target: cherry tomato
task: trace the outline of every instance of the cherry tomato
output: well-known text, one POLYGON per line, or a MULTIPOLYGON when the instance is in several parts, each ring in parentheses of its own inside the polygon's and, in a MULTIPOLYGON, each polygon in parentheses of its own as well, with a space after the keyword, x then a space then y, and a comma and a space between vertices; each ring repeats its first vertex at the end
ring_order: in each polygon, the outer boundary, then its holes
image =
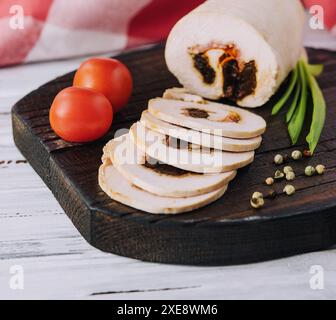
POLYGON ((105 96, 91 89, 74 87, 70 87, 61 91, 55 98, 51 107, 49 116, 52 129, 62 138, 67 141, 74 142, 88 142, 96 140, 106 134, 112 124, 113 116, 113 112, 111 104, 105 96))
POLYGON ((133 83, 131 73, 125 65, 116 59, 100 58, 93 58, 84 62, 77 71, 74 78, 74 86, 91 88, 105 95, 113 106, 114 113, 120 110, 126 105, 132 93, 133 83))

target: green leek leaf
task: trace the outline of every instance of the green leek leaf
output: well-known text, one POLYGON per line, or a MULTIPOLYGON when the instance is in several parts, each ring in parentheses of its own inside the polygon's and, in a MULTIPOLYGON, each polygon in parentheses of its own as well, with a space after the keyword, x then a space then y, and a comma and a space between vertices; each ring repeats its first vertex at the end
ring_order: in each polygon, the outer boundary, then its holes
POLYGON ((286 115, 286 120, 288 124, 288 131, 293 144, 297 143, 301 134, 306 117, 308 95, 311 94, 313 107, 312 120, 309 133, 306 140, 313 155, 321 136, 326 119, 327 107, 323 94, 316 79, 323 71, 323 65, 313 65, 308 63, 305 59, 300 59, 292 73, 288 87, 282 97, 273 108, 272 115, 277 114, 282 108, 291 96, 293 93, 293 97, 290 106, 286 115))
POLYGON ((324 69, 324 66, 321 64, 316 65, 308 64, 305 62, 306 69, 308 72, 310 74, 315 77, 317 77, 321 75, 324 69))
POLYGON ((313 110, 312 121, 310 129, 310 132, 305 140, 308 142, 311 153, 314 153, 318 143, 325 123, 326 117, 326 102, 324 98, 323 94, 314 76, 310 73, 309 69, 305 63, 303 66, 307 75, 308 84, 311 91, 312 98, 313 102, 313 110))
POLYGON ((298 103, 301 91, 301 84, 299 80, 296 86, 295 93, 293 100, 289 109, 286 115, 286 122, 289 123, 292 118, 295 111, 298 105, 298 103))
POLYGON ((273 108, 272 113, 272 115, 276 115, 282 108, 285 104, 291 95, 292 93, 298 78, 298 66, 296 66, 293 71, 291 77, 290 82, 286 91, 282 97, 276 104, 273 108))
POLYGON ((293 116, 290 121, 288 127, 288 131, 293 144, 294 145, 297 143, 301 133, 303 126, 306 114, 307 104, 307 81, 304 63, 303 61, 299 61, 299 78, 301 85, 301 92, 299 104, 295 111, 293 116))

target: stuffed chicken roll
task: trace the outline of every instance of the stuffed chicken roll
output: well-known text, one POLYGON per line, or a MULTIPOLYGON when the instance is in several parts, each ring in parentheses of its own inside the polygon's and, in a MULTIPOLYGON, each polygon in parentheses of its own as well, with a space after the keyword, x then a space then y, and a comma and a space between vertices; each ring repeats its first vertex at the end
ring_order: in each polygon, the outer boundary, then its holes
POLYGON ((296 64, 302 52, 302 43, 305 15, 303 7, 299 0, 208 0, 179 21, 172 30, 167 41, 165 56, 169 70, 176 76, 181 84, 190 92, 206 98, 216 100, 224 97, 235 101, 238 105, 246 107, 257 107, 266 103, 277 90, 296 64))

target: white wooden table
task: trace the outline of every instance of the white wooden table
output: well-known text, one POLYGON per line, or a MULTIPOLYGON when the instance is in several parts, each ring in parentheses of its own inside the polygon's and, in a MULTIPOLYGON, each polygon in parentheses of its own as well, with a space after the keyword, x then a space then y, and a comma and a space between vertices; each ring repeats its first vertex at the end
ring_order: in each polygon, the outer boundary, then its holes
POLYGON ((0 299, 126 299, 323 299, 336 299, 336 249, 274 261, 244 266, 220 267, 191 267, 164 265, 147 263, 103 253, 88 245, 73 226, 50 192, 38 176, 28 164, 22 162, 23 158, 15 146, 12 138, 10 112, 11 106, 21 97, 45 82, 53 78, 76 68, 80 59, 66 61, 52 62, 0 69, 0 299), (23 289, 13 289, 13 278, 19 274, 14 270, 23 270, 23 289), (311 284, 314 270, 320 271, 315 277, 318 281, 318 290, 311 284))

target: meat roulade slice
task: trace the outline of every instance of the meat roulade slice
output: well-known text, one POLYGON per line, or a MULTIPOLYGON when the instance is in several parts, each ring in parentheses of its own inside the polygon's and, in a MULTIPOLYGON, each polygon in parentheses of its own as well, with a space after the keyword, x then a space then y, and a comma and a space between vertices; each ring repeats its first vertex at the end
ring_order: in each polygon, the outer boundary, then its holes
POLYGON ((180 198, 172 198, 155 195, 137 187, 130 182, 113 166, 112 162, 105 157, 105 161, 101 166, 99 170, 99 174, 98 178, 101 189, 112 199, 133 208, 154 214, 174 214, 192 211, 207 205, 219 199, 227 191, 227 185, 215 191, 194 197, 180 198))
POLYGON ((150 129, 172 137, 178 139, 182 140, 208 148, 211 148, 224 151, 237 152, 242 152, 251 151, 255 150, 260 147, 262 141, 262 137, 258 136, 254 138, 244 139, 236 139, 217 136, 202 132, 175 125, 161 120, 157 118, 152 115, 146 110, 142 114, 140 122, 145 126, 150 129))
POLYGON ((149 101, 148 108, 149 113, 160 120, 173 124, 214 135, 238 139, 247 139, 257 137, 263 134, 266 129, 266 123, 263 118, 249 111, 239 108, 213 102, 200 103, 188 102, 160 98, 156 98, 149 101))
POLYGON ((226 173, 214 174, 199 174, 179 169, 169 165, 161 163, 149 157, 143 152, 136 147, 128 134, 113 140, 108 143, 104 149, 109 158, 112 162, 114 167, 130 182, 134 185, 146 191, 160 196, 177 198, 182 197, 191 197, 200 195, 214 191, 225 187, 228 183, 234 179, 236 175, 236 171, 231 171, 226 173), (127 153, 130 157, 124 157, 127 153))
POLYGON ((238 153, 228 152, 208 148, 204 148, 198 145, 194 145, 182 140, 176 139, 148 129, 139 122, 130 127, 130 135, 136 146, 150 157, 157 160, 183 170, 199 173, 220 173, 233 171, 248 165, 253 162, 255 153, 254 151, 238 153))

